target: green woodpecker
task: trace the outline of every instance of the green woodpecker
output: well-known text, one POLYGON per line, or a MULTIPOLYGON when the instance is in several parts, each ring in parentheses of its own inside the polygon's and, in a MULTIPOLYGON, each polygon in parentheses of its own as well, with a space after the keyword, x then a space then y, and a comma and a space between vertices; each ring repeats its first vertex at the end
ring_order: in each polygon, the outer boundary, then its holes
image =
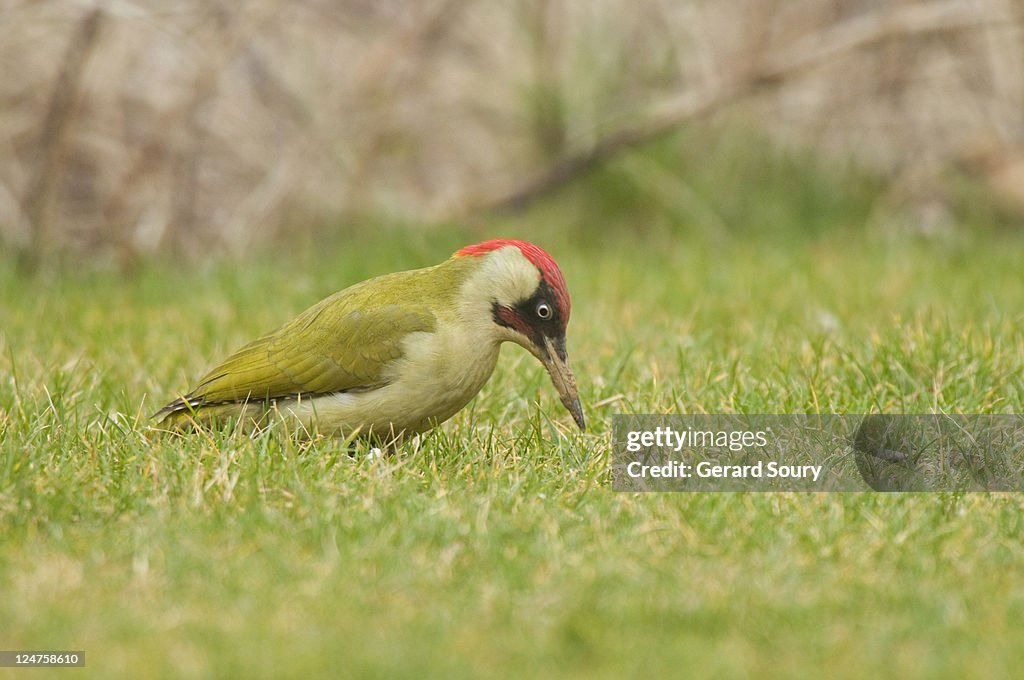
POLYGON ((477 394, 495 369, 501 343, 511 341, 525 348, 544 364, 564 404, 582 431, 585 424, 574 376, 568 365, 565 336, 571 304, 564 277, 555 261, 542 248, 524 241, 500 239, 467 246, 437 266, 380 276, 351 286, 319 302, 282 327, 242 347, 206 375, 190 393, 169 403, 154 416, 170 426, 228 418, 262 424, 272 413, 322 432, 357 433, 383 439, 393 439, 429 430, 456 414, 477 394))

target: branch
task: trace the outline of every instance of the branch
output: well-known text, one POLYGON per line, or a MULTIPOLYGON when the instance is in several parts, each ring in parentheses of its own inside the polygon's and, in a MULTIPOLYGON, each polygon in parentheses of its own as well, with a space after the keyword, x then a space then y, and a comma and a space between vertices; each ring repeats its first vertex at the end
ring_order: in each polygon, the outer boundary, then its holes
POLYGON ((588 149, 565 155, 506 195, 483 206, 483 212, 521 211, 543 196, 594 170, 606 162, 634 148, 656 141, 688 123, 717 112, 729 104, 769 88, 777 88, 803 74, 857 50, 872 47, 895 38, 915 37, 996 26, 1005 27, 1014 23, 1011 17, 997 19, 978 15, 975 5, 959 0, 936 2, 900 7, 849 20, 799 41, 790 49, 735 81, 701 91, 690 92, 657 105, 646 122, 618 130, 599 140, 588 149))
POLYGON ((59 163, 64 153, 65 142, 77 101, 84 69, 95 43, 103 17, 103 9, 94 9, 82 18, 64 53, 59 73, 53 85, 45 117, 41 127, 37 158, 33 175, 25 194, 25 213, 31 233, 31 244, 23 264, 31 268, 43 254, 44 249, 48 247, 49 209, 59 163))

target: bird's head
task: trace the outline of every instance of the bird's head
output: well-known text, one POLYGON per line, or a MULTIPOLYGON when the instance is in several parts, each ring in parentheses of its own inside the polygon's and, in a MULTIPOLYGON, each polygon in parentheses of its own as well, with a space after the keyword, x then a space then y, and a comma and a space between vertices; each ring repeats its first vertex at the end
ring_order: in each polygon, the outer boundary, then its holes
POLYGON ((465 247, 455 253, 455 257, 481 257, 480 266, 467 283, 473 298, 486 306, 493 329, 499 338, 517 343, 532 353, 545 366, 565 406, 582 431, 586 428, 574 375, 568 365, 566 346, 566 330, 570 314, 570 299, 564 277, 554 259, 540 247, 528 242, 509 239, 497 239, 465 247))

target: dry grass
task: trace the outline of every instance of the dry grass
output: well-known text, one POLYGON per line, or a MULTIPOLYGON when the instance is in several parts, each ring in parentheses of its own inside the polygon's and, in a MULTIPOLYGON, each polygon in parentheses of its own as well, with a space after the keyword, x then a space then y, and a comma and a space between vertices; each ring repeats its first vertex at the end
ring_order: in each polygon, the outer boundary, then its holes
POLYGON ((444 219, 496 201, 559 157, 587 151, 621 130, 637 129, 641 141, 652 124, 682 125, 679 105, 707 100, 709 115, 736 110, 752 114, 774 136, 843 156, 853 154, 895 176, 897 199, 928 203, 936 176, 960 158, 971 172, 997 174, 1024 148, 1024 52, 1018 3, 1000 0, 876 3, 827 0, 622 1, 490 3, 455 0, 369 2, 298 0, 155 2, 144 0, 88 5, 20 0, 0 5, 0 237, 17 250, 92 252, 130 263, 139 253, 243 251, 252 243, 341 214, 444 219))

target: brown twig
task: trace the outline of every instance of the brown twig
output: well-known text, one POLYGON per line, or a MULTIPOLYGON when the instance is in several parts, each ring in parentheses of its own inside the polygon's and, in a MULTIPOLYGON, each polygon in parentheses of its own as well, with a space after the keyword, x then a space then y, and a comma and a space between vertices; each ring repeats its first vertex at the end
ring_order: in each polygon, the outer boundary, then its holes
POLYGON ((871 47, 895 38, 916 37, 997 25, 1012 25, 1012 18, 996 21, 977 13, 973 6, 960 0, 945 0, 895 8, 848 20, 829 30, 810 36, 774 58, 766 59, 761 67, 752 70, 736 82, 690 93, 660 104, 644 123, 618 130, 596 141, 590 148, 564 155, 533 177, 504 196, 492 201, 476 212, 513 212, 523 210, 537 200, 631 149, 653 142, 698 119, 717 112, 737 100, 763 92, 766 87, 775 88, 827 63, 857 50, 871 47))
POLYGON ((82 18, 64 53, 59 72, 53 86, 42 125, 33 175, 25 194, 24 210, 31 233, 28 251, 22 254, 21 263, 23 268, 34 269, 49 247, 50 211, 55 184, 66 149, 66 141, 78 102, 82 78, 88 59, 94 48, 104 14, 102 9, 96 8, 82 18))

